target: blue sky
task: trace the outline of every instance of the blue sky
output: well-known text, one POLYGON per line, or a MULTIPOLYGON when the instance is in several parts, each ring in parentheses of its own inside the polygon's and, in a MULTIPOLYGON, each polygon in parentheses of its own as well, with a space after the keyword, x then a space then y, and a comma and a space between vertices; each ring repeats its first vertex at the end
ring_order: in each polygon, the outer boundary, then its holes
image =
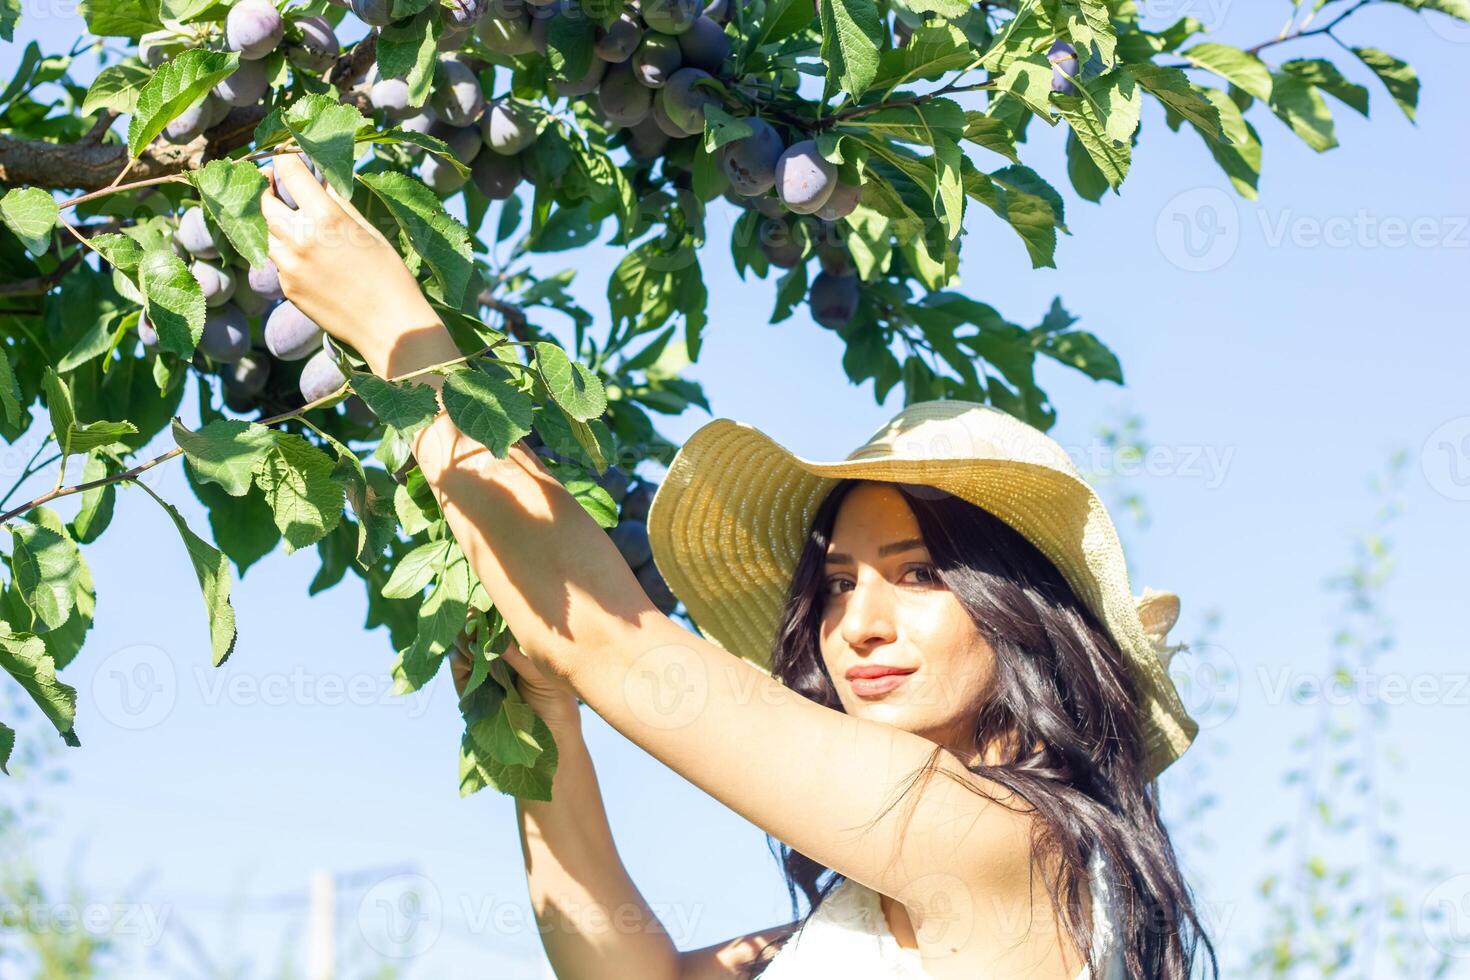
MULTIPOLYGON (((1056 270, 1032 271, 1012 233, 978 210, 968 222, 962 288, 1021 324, 1035 324, 1056 295, 1120 355, 1127 387, 1093 383, 1051 365, 1039 375, 1061 414, 1053 436, 1083 454, 1097 426, 1137 412, 1158 454, 1147 472, 1121 478, 1120 486, 1147 498, 1150 526, 1123 525, 1136 581, 1181 594, 1180 639, 1200 636, 1210 610, 1221 616, 1208 655, 1235 668, 1235 680, 1190 695, 1235 704, 1161 780, 1166 810, 1177 819, 1203 777, 1220 800, 1178 845, 1227 965, 1237 966, 1261 930, 1254 887, 1270 869, 1264 837, 1297 800, 1281 783, 1293 738, 1314 722, 1316 709, 1277 695, 1278 678, 1320 677, 1342 599, 1323 588, 1376 506, 1366 481, 1397 447, 1408 451, 1403 513, 1392 531, 1398 569, 1384 596, 1398 643, 1379 667, 1424 691, 1388 708, 1389 738, 1409 757, 1405 772, 1385 777, 1403 808, 1394 825, 1406 861, 1444 866, 1440 895, 1470 871, 1470 847, 1449 817, 1470 807, 1464 772, 1467 706, 1463 602, 1470 542, 1470 404, 1465 393, 1464 282, 1470 250, 1466 181, 1469 29, 1376 7, 1352 19, 1342 35, 1409 59, 1425 83, 1418 126, 1411 126, 1373 83, 1371 123, 1334 104, 1342 147, 1317 156, 1272 119, 1258 118, 1267 152, 1259 201, 1234 200, 1200 141, 1149 113, 1124 194, 1095 207, 1072 196, 1056 270)), ((186 929, 222 960, 248 958, 261 972, 288 961, 302 967, 305 893, 314 869, 342 875, 337 934, 355 957, 383 945, 384 910, 414 884, 429 898, 402 963, 412 977, 546 977, 528 907, 511 800, 491 793, 457 797, 458 718, 446 676, 410 700, 388 696, 386 635, 361 631, 365 602, 356 581, 308 600, 314 556, 273 554, 235 587, 241 642, 226 668, 212 671, 196 583, 166 517, 137 490, 121 494, 113 529, 87 552, 99 590, 97 625, 68 679, 79 688, 82 749, 64 754, 65 781, 0 783, 3 799, 37 798, 53 815, 35 860, 56 881, 72 868, 94 901, 125 903, 132 975, 152 975, 187 961, 186 929), (153 688, 140 729, 119 696, 153 688)), ((788 919, 785 891, 763 835, 589 714, 586 728, 624 863, 684 949, 788 919)), ((806 457, 840 459, 901 407, 896 393, 882 406, 840 371, 841 342, 804 316, 769 326, 772 285, 735 278, 722 235, 734 214, 719 207, 710 222, 710 323, 700 364, 690 368, 719 416, 751 423, 806 457)), ((1247 45, 1278 29, 1287 6, 1181 0, 1152 6, 1217 24, 1219 40, 1247 45)), ((543 259, 543 272, 576 263, 578 294, 603 323, 613 249, 543 259)), ((81 28, 67 7, 22 20, 18 39, 66 47, 81 28)), ((1022 158, 1065 189, 1059 136, 1035 124, 1022 158)), ((177 466, 161 468, 153 486, 200 526, 203 521, 177 466)), ((677 443, 710 419, 694 411, 657 423, 677 443)), ((1304 41, 1279 54, 1333 56, 1335 48, 1304 41)), ((24 458, 7 449, 3 469, 13 475, 24 458)))

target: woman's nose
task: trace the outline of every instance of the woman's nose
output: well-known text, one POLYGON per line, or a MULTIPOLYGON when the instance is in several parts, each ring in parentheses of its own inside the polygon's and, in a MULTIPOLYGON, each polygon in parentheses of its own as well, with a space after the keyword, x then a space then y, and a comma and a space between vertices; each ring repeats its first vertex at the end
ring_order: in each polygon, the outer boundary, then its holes
POLYGON ((863 575, 858 575, 859 580, 848 595, 841 624, 841 632, 844 640, 852 649, 860 649, 875 642, 888 642, 894 638, 895 628, 893 621, 890 591, 887 582, 866 580, 863 575))

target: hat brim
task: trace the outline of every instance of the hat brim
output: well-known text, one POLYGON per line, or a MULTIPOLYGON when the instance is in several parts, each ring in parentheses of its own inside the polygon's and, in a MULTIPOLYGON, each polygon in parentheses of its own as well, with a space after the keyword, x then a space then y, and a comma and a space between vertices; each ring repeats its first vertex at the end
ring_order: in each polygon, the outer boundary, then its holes
POLYGON ((846 478, 931 485, 975 504, 1016 529, 1050 559, 1118 643, 1131 668, 1141 700, 1149 775, 1154 776, 1186 750, 1199 728, 1188 715, 1141 620, 1117 534, 1102 502, 1084 481, 1047 465, 985 456, 934 459, 872 458, 828 462, 800 458, 751 425, 717 418, 698 429, 679 450, 651 504, 646 524, 656 567, 705 638, 769 673, 777 632, 794 570, 819 505, 839 480, 846 478))

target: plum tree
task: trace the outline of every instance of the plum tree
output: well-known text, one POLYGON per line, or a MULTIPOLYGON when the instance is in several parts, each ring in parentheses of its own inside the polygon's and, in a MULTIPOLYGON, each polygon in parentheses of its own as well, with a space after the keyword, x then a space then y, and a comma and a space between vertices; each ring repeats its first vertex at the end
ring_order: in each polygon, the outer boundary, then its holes
POLYGON ((857 312, 860 295, 858 277, 851 275, 838 276, 824 271, 816 276, 811 285, 809 296, 809 303, 813 319, 824 327, 835 330, 846 326, 857 312))
POLYGON ((683 64, 683 55, 677 39, 661 33, 646 32, 632 57, 635 74, 641 83, 651 88, 659 88, 665 85, 669 79, 683 64))
POLYGON ((775 172, 776 188, 782 203, 789 209, 798 213, 812 213, 820 209, 833 192, 837 179, 836 167, 822 156, 815 141, 810 139, 794 143, 783 152, 776 165, 775 172))
POLYGON ((713 74, 720 70, 731 49, 730 39, 718 23, 706 16, 700 16, 694 20, 684 32, 678 35, 677 42, 685 64, 713 74))
POLYGON ((227 46, 238 53, 241 59, 254 60, 264 58, 277 48, 285 34, 285 22, 275 6, 267 0, 240 0, 228 9, 224 33, 227 46))
POLYGON ((324 17, 313 15, 298 18, 293 24, 300 34, 299 40, 289 41, 286 45, 287 58, 294 65, 308 72, 323 72, 332 65, 340 53, 340 44, 331 24, 324 17))
MULTIPOLYGON (((51 56, 28 44, 4 99, 0 165, 0 437, 68 451, 64 485, 28 466, 6 493, 0 564, 27 567, 15 549, 55 537, 35 567, 78 570, 111 494, 139 486, 139 474, 181 453, 214 537, 185 539, 205 597, 213 662, 230 657, 236 631, 228 584, 276 540, 317 553, 328 585, 354 574, 366 587, 369 621, 389 634, 395 690, 422 688, 459 636, 477 664, 479 688, 462 701, 461 786, 546 795, 551 765, 498 757, 516 740, 476 738, 504 726, 503 623, 472 576, 410 451, 413 434, 440 406, 419 375, 465 376, 442 405, 464 432, 499 455, 522 437, 617 543, 651 600, 668 613, 678 606, 648 553, 646 519, 656 485, 640 467, 673 459, 655 420, 706 401, 701 386, 670 365, 700 360, 711 308, 729 300, 704 282, 709 247, 727 245, 739 276, 772 280, 772 323, 831 328, 845 348, 834 365, 876 397, 985 401, 1044 429, 1056 419, 1035 364, 1047 359, 1099 381, 1122 383, 1117 357, 1057 301, 1036 326, 1013 323, 961 290, 961 249, 984 240, 983 262, 1006 246, 1039 269, 1058 265, 1076 211, 1122 187, 1146 127, 1194 130, 1237 194, 1255 196, 1268 126, 1324 151, 1338 142, 1330 112, 1340 102, 1365 111, 1370 89, 1414 116, 1420 83, 1407 63, 1345 34, 1361 4, 1334 1, 1331 35, 1353 61, 1277 56, 1311 35, 1312 4, 1256 47, 1203 46, 1199 21, 1155 22, 1140 3, 1057 3, 914 4, 861 0, 739 4, 734 0, 225 0, 86 0, 82 44, 51 56), (262 213, 262 187, 296 208, 269 160, 292 153, 398 250, 462 355, 406 378, 372 378, 358 353, 335 344, 284 294, 262 213), (583 306, 585 268, 578 251, 595 242, 617 251, 602 313, 583 306), (48 508, 73 495, 81 515, 68 524, 48 508), (1029 337, 1021 346, 977 343, 975 338, 1029 337), (1064 140, 1029 140, 1038 123, 1064 140)), ((94 599, 78 572, 67 623, 53 629, 62 595, 19 574, 0 578, 0 637, 43 677, 79 657, 94 599)), ((12 2, 0 18, 0 39, 30 23, 29 6, 12 2)), ((1461 3, 1378 5, 1470 20, 1461 3)), ((10 732, 0 723, 0 769, 10 732)), ((753 292, 738 294, 742 323, 753 292)))
POLYGON ((280 360, 293 361, 308 357, 321 348, 324 334, 320 326, 289 300, 284 300, 274 307, 266 321, 263 334, 266 346, 272 356, 280 360))
POLYGON ((598 103, 602 111, 610 121, 620 126, 633 126, 645 120, 651 111, 654 90, 639 82, 631 65, 625 62, 610 65, 599 89, 598 103))
POLYGON ((308 403, 324 399, 340 388, 348 379, 338 365, 336 358, 328 349, 323 348, 316 351, 304 364, 298 381, 301 397, 308 403))
POLYGON ((501 98, 491 104, 481 121, 480 133, 483 143, 496 153, 509 156, 520 153, 536 140, 537 125, 524 108, 507 98, 501 98))
POLYGON ((630 12, 625 11, 611 24, 605 27, 599 26, 596 31, 594 46, 594 53, 601 59, 611 63, 627 62, 641 43, 644 33, 642 26, 637 18, 630 12))
POLYGON ((231 106, 240 107, 255 105, 264 97, 269 88, 269 77, 265 63, 259 60, 242 60, 230 76, 218 83, 213 90, 214 95, 231 106))
POLYGON ((1047 57, 1052 66, 1051 90, 1063 94, 1073 94, 1077 88, 1072 79, 1078 74, 1079 62, 1076 50, 1071 44, 1063 40, 1056 40, 1048 50, 1047 57))
POLYGON ((479 79, 474 71, 461 61, 453 58, 442 58, 438 63, 432 99, 433 109, 440 119, 452 126, 467 126, 475 124, 484 112, 485 100, 479 79))
POLYGON ((219 258, 220 253, 212 232, 208 228, 202 208, 198 206, 190 206, 180 215, 177 228, 174 233, 174 241, 180 245, 190 254, 198 258, 211 259, 219 258))
POLYGON ((705 106, 717 101, 717 96, 699 83, 713 79, 709 73, 698 68, 684 67, 675 72, 659 91, 657 97, 669 121, 685 135, 698 135, 705 130, 705 106))
POLYGON ((640 11, 644 22, 653 30, 669 35, 677 35, 688 31, 702 12, 700 0, 642 0, 640 11))
POLYGON ((471 168, 470 179, 479 191, 491 200, 505 200, 513 194, 523 177, 522 164, 519 156, 506 156, 496 152, 478 154, 471 168))
POLYGON ((751 117, 746 120, 752 131, 751 135, 728 143, 722 148, 721 163, 735 193, 748 197, 767 193, 775 185, 777 164, 786 149, 776 128, 758 117, 751 117))
POLYGON ((212 359, 222 363, 236 362, 248 352, 250 344, 250 327, 247 317, 233 304, 226 304, 217 309, 210 310, 205 317, 198 349, 212 359))

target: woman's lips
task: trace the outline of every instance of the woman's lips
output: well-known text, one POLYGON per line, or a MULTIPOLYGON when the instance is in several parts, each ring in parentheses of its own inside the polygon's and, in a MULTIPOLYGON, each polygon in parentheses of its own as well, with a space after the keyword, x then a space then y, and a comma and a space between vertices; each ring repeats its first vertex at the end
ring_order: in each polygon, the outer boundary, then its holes
POLYGON ((856 696, 864 698, 877 698, 882 696, 902 685, 913 671, 887 673, 879 676, 866 678, 862 677, 856 677, 850 678, 851 689, 856 696))

